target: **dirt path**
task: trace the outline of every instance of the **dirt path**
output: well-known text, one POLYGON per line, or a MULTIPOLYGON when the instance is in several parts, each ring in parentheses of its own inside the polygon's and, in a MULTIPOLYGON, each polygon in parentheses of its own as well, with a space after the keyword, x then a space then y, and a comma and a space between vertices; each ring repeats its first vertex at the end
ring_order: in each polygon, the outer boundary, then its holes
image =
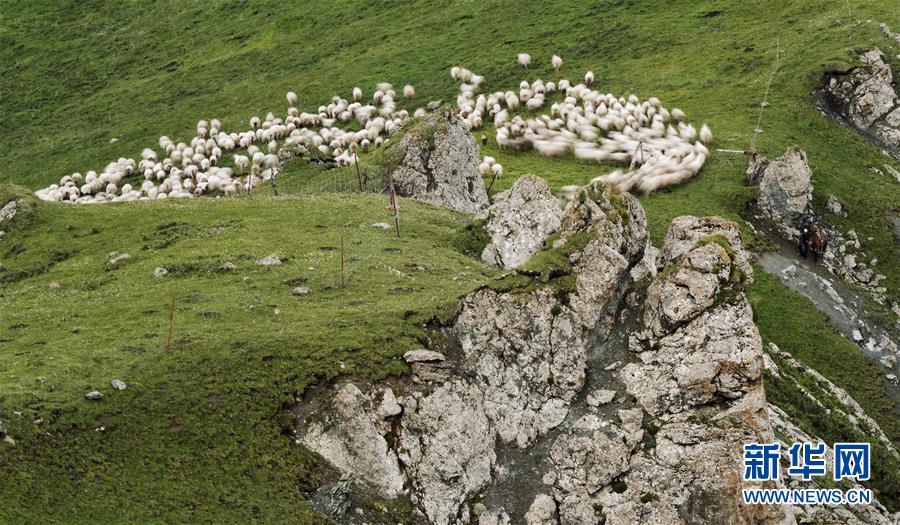
POLYGON ((866 309, 866 299, 841 280, 810 259, 801 259, 794 245, 769 232, 769 237, 778 247, 778 251, 757 254, 758 264, 767 272, 779 278, 785 285, 810 299, 814 306, 825 314, 844 336, 853 342, 882 369, 893 388, 889 388, 894 399, 900 403, 900 389, 897 377, 900 358, 897 346, 880 320, 869 314, 866 309), (894 357, 893 363, 890 356, 894 357))

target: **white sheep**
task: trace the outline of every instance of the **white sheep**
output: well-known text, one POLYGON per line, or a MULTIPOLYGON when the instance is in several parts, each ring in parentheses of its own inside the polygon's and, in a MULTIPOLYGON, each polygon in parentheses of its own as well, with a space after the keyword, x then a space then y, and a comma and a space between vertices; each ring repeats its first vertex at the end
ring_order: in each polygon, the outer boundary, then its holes
POLYGON ((561 67, 563 62, 560 56, 554 54, 551 59, 551 63, 555 71, 559 71, 560 67, 561 67))
POLYGON ((531 61, 531 56, 527 53, 519 53, 517 56, 518 63, 527 69, 531 61))
POLYGON ((297 94, 291 91, 286 92, 286 97, 289 106, 293 106, 296 105, 298 99, 297 94))
POLYGON ((585 85, 586 83, 589 87, 594 81, 594 74, 591 70, 587 71, 584 77, 585 85))
POLYGON ((411 99, 415 97, 415 90, 413 86, 408 84, 403 87, 403 94, 404 98, 409 99, 411 99))

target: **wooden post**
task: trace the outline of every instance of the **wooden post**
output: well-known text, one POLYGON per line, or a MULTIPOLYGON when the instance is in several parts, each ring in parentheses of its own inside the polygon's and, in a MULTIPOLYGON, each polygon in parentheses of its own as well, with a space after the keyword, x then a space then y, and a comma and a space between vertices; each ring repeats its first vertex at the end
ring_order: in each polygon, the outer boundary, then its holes
POLYGON ((175 296, 173 293, 172 298, 170 317, 168 330, 168 334, 166 346, 166 350, 169 350, 171 346, 171 342, 173 331, 174 320, 175 312, 175 296))
POLYGON ((493 172, 495 173, 492 173, 492 178, 486 191, 489 192, 490 192, 491 188, 497 177, 497 173, 493 172))
POLYGON ((360 192, 363 192, 363 185, 359 167, 358 162, 358 156, 354 151, 354 161, 359 184, 359 188, 360 192))
POLYGON ((387 167, 388 171, 390 204, 394 214, 397 237, 399 238, 400 236, 399 208, 397 202, 396 195, 392 173, 392 166, 390 160, 387 167))
POLYGON ((340 288, 343 289, 345 285, 344 274, 344 237, 342 234, 340 244, 340 288))

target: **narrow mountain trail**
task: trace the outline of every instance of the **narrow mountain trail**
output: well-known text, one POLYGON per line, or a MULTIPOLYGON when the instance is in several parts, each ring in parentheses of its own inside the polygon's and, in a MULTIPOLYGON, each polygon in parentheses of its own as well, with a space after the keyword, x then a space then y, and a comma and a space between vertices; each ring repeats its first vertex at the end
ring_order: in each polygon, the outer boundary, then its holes
POLYGON ((894 401, 900 402, 900 388, 897 377, 897 346, 883 320, 868 312, 866 298, 813 260, 799 257, 796 246, 771 232, 760 228, 765 232, 779 250, 756 254, 758 265, 765 271, 775 276, 787 286, 808 298, 818 310, 826 314, 837 329, 880 367, 885 376, 889 394, 894 401))

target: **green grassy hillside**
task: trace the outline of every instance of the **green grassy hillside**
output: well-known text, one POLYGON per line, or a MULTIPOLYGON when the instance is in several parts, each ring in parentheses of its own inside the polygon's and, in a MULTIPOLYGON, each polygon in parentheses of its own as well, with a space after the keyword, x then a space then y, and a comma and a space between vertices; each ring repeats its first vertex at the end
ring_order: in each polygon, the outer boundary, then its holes
POLYGON ((204 200, 103 207, 40 206, 3 244, 4 283, 0 300, 0 420, 19 444, 0 450, 4 481, 0 486, 0 522, 69 521, 65 516, 79 516, 83 522, 225 522, 253 520, 306 522, 310 516, 301 496, 321 474, 321 469, 282 432, 290 427, 290 417, 281 409, 290 405, 294 393, 343 373, 371 381, 408 371, 400 356, 406 351, 420 347, 421 323, 454 310, 458 296, 476 286, 491 272, 454 249, 465 244, 466 218, 449 211, 410 202, 403 207, 404 236, 370 225, 388 219, 381 197, 336 195, 312 198, 204 200), (268 267, 258 266, 255 259, 277 252, 284 264, 268 267), (177 297, 171 348, 166 347, 173 294, 177 297), (345 246, 345 288, 340 288, 340 236, 345 246), (112 250, 132 255, 116 265, 107 262, 112 250), (94 388, 107 394, 101 401, 87 401, 83 395, 94 388), (303 285, 313 290, 308 296, 292 296, 293 287, 303 285), (114 378, 130 385, 119 393, 108 387, 114 378), (152 276, 159 265, 170 271, 163 279, 152 276), (57 264, 45 264, 60 249, 65 254, 57 264), (231 270, 221 269, 226 260, 237 266, 231 270), (34 269, 20 275, 12 269, 34 269))
MULTIPOLYGON (((879 45, 896 65, 899 46, 881 35, 877 21, 900 27, 900 16, 888 0, 849 6, 844 1, 782 2, 604 2, 597 4, 569 1, 525 8, 487 2, 461 2, 445 8, 431 2, 383 2, 376 7, 354 2, 277 4, 250 2, 84 2, 3 2, 0 25, 0 180, 38 187, 71 172, 99 168, 121 156, 135 156, 162 136, 188 138, 199 118, 220 118, 226 129, 245 128, 251 115, 285 110, 284 92, 297 91, 300 108, 314 109, 338 92, 346 97, 357 84, 370 95, 377 80, 416 85, 419 105, 434 99, 451 100, 458 87, 447 74, 450 66, 463 65, 486 76, 485 90, 513 89, 526 74, 514 57, 525 50, 535 57, 527 76, 553 79, 549 55, 559 53, 565 62, 559 76, 577 79, 589 68, 595 72, 597 86, 612 93, 660 97, 667 106, 681 107, 695 123, 708 122, 717 138, 713 147, 742 150, 749 146, 778 48, 782 58, 771 87, 756 149, 777 156, 795 142, 809 153, 820 209, 828 192, 837 195, 853 213, 847 220, 834 219, 841 227, 854 228, 866 242, 863 250, 879 259, 893 298, 900 287, 900 269, 886 214, 900 202, 900 187, 887 178, 874 176, 866 168, 889 160, 876 149, 822 116, 808 101, 821 71, 847 67, 848 49, 879 45)), ((688 212, 735 215, 747 193, 740 185, 744 157, 721 153, 714 156, 694 183, 645 200, 657 233, 672 217, 688 212)), ((557 184, 582 182, 605 169, 573 168, 571 162, 546 160, 531 154, 497 156, 507 166, 506 185, 527 170, 546 176, 557 184)))
MULTIPOLYGON (((290 422, 283 408, 295 393, 342 375, 371 381, 407 371, 399 355, 422 344, 424 320, 449 313, 459 297, 495 274, 461 252, 473 245, 466 216, 404 201, 401 238, 370 224, 389 221, 383 196, 351 194, 355 174, 289 162, 279 184, 287 196, 274 199, 265 188, 250 197, 75 207, 29 202, 0 244, 0 420, 18 444, 0 448, 0 523, 317 522, 303 497, 327 471, 282 433, 290 422), (339 288, 340 236, 345 236, 346 288, 339 288), (177 297, 172 348, 166 349, 172 295, 177 297), (286 261, 268 269, 253 261, 275 252, 286 261), (113 250, 132 256, 116 266, 107 263, 113 250), (96 387, 107 395, 92 403, 83 395, 96 387), (108 388, 112 378, 130 384, 122 393, 108 388), (303 298, 290 294, 297 284, 314 290, 303 298), (163 279, 152 277, 159 265, 170 269, 163 279)), ((749 147, 778 48, 783 59, 771 87, 756 148, 775 157, 794 143, 808 151, 819 210, 832 192, 852 211, 847 219, 827 216, 843 229, 856 228, 868 256, 877 257, 891 298, 900 296, 900 261, 888 219, 900 200, 900 185, 867 169, 891 161, 857 136, 819 114, 809 96, 824 70, 846 68, 851 49, 877 45, 894 58, 900 47, 880 35, 877 21, 900 27, 900 15, 889 0, 848 8, 845 2, 560 2, 545 5, 419 2, 270 4, 259 2, 0 2, 0 200, 32 191, 74 171, 98 170, 120 156, 135 157, 161 135, 186 140, 199 119, 220 118, 226 130, 246 128, 250 116, 284 111, 286 90, 298 92, 300 110, 310 110, 359 84, 369 96, 377 81, 415 84, 418 97, 409 110, 435 98, 450 102, 458 87, 447 71, 460 64, 486 76, 486 90, 513 89, 526 74, 515 62, 516 52, 529 52, 535 58, 527 78, 555 79, 548 57, 555 52, 566 60, 559 75, 574 79, 593 68, 599 90, 659 97, 667 107, 682 107, 694 123, 708 122, 716 136, 712 156, 695 181, 642 198, 657 244, 674 216, 719 214, 736 220, 754 190, 742 185, 745 157, 715 150, 749 147)), ((855 395, 896 443, 898 409, 871 379, 870 363, 825 324, 809 302, 763 277, 750 293, 762 334, 855 395)), ((497 192, 528 171, 546 178, 554 188, 583 182, 611 168, 498 150, 492 139, 484 149, 506 167, 497 192)), ((388 511, 385 522, 401 521, 388 511)))

